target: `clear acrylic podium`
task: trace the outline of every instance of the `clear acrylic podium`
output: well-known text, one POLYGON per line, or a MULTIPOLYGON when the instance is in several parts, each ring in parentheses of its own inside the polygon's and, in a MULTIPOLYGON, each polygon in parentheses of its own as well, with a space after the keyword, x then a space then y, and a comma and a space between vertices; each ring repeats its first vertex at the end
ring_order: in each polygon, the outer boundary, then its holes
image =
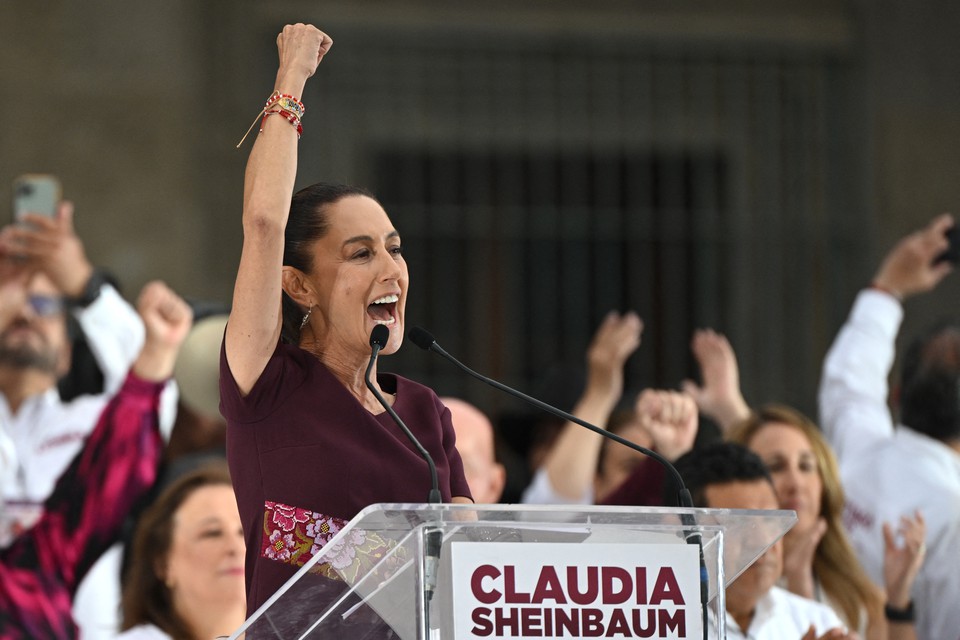
POLYGON ((708 604, 718 625, 711 634, 724 637, 724 602, 724 588, 787 532, 797 519, 793 511, 759 511, 647 507, 422 504, 373 504, 357 515, 230 637, 255 640, 399 638, 403 640, 455 639, 452 593, 451 549, 469 553, 468 544, 536 544, 538 549, 556 550, 559 561, 570 545, 629 545, 639 553, 656 553, 660 545, 689 545, 687 538, 692 531, 700 535, 707 578, 708 604), (431 561, 431 548, 439 548, 438 562, 431 561))

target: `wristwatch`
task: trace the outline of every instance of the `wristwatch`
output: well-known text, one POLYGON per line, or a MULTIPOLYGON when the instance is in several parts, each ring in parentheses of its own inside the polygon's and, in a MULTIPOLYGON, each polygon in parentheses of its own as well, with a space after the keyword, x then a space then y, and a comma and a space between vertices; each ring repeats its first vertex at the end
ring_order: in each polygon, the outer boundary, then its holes
POLYGON ((103 286, 110 283, 110 279, 107 274, 99 269, 94 268, 82 291, 79 296, 67 298, 68 305, 73 308, 86 308, 95 302, 99 296, 103 286))
POLYGON ((915 613, 914 602, 911 598, 911 600, 905 609, 898 609, 886 603, 884 610, 886 619, 891 622, 907 623, 911 623, 915 621, 915 613))

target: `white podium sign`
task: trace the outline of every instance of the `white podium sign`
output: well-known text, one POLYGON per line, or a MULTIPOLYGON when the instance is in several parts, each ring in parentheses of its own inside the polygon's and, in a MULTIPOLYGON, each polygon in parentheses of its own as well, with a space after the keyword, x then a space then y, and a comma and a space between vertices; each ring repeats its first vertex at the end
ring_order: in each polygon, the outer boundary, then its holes
POLYGON ((695 545, 659 544, 480 543, 474 542, 455 542, 451 544, 452 597, 455 640, 501 640, 581 638, 635 638, 702 639, 698 549, 695 545))

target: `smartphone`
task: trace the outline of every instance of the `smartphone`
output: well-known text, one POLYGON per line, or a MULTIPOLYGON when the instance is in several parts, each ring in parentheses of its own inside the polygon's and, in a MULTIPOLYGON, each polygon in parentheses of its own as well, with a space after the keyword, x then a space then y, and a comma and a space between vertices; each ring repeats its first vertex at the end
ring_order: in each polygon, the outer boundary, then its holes
POLYGON ((26 174, 15 178, 13 186, 13 212, 15 221, 20 221, 24 214, 31 213, 51 217, 56 216, 57 206, 61 199, 61 184, 55 176, 47 174, 26 174))
POLYGON ((936 264, 947 260, 953 264, 960 262, 960 227, 955 225, 947 230, 946 234, 949 244, 948 248, 937 257, 934 262, 936 264))

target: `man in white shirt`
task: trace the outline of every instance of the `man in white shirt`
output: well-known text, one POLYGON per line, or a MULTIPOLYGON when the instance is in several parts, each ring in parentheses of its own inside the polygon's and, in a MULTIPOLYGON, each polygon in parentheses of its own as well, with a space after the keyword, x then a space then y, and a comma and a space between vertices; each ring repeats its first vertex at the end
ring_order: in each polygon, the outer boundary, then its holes
MULTIPOLYGON (((12 224, 0 230, 0 462, 6 462, 6 469, 1 469, 0 546, 6 546, 17 533, 33 525, 41 515, 43 501, 50 495, 57 480, 84 445, 111 396, 118 390, 144 342, 144 327, 136 312, 91 264, 72 225, 72 205, 64 201, 53 218, 28 214, 25 225, 12 224), (71 314, 82 330, 104 378, 104 393, 62 401, 56 383, 70 368, 71 343, 67 328, 67 314, 71 314)), ((84 581, 78 595, 77 618, 82 626, 97 604, 116 620, 119 599, 117 577, 111 581, 98 580, 95 591, 84 581)), ((119 568, 119 551, 114 549, 112 574, 119 568)), ((90 573, 102 572, 101 562, 90 573)), ((84 629, 84 637, 94 637, 84 629)))
POLYGON ((913 603, 908 607, 893 606, 893 617, 910 617, 915 611, 917 635, 921 640, 948 640, 960 638, 960 609, 957 605, 960 588, 960 325, 943 325, 916 339, 903 356, 899 396, 900 424, 896 426, 887 404, 887 380, 895 355, 895 343, 903 315, 902 302, 913 295, 931 290, 953 269, 950 263, 939 258, 949 245, 945 234, 955 223, 950 215, 941 215, 924 228, 902 239, 884 259, 870 287, 859 293, 847 321, 836 338, 825 361, 819 396, 822 427, 837 453, 847 499, 845 520, 853 545, 865 569, 878 585, 883 585, 883 525, 920 510, 926 522, 926 558, 912 589, 913 603))
MULTIPOLYGON (((831 639, 853 638, 842 627, 842 623, 832 609, 818 602, 801 597, 775 586, 782 573, 782 544, 779 540, 726 588, 726 638, 758 640, 808 640, 828 634, 831 639)), ((724 442, 696 449, 678 458, 676 466, 693 498, 695 506, 726 509, 778 509, 778 501, 770 475, 763 462, 756 454, 737 444, 724 442)), ((710 618, 711 638, 717 635, 716 621, 710 618)))
MULTIPOLYGON (((3 488, 8 509, 23 514, 16 519, 20 527, 30 526, 36 518, 38 505, 50 494, 57 478, 79 451, 107 401, 119 387, 143 343, 144 329, 134 309, 93 269, 72 226, 72 208, 64 202, 56 219, 31 215, 28 226, 8 225, 0 234, 0 251, 12 277, 4 278, 0 312, 0 423, 5 434, 13 441, 17 455, 15 481, 3 488), (70 368, 70 342, 67 332, 67 313, 71 313, 81 326, 104 376, 105 392, 97 396, 82 396, 66 404, 60 398, 55 385, 70 368)), ((10 532, 0 532, 6 545, 10 532)))

